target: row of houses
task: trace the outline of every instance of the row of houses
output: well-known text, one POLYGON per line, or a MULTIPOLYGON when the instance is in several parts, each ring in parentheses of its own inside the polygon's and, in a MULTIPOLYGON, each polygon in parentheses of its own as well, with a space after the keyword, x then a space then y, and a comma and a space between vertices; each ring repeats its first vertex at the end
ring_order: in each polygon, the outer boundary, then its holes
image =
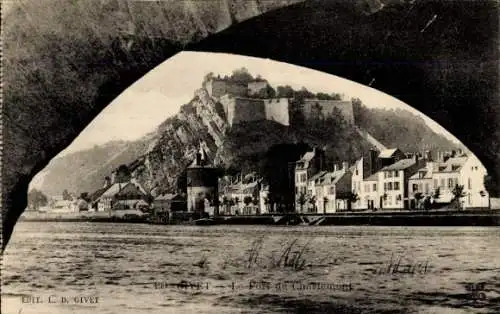
MULTIPOLYGON (((465 154, 460 151, 443 154, 439 153, 434 159, 430 152, 407 154, 398 149, 371 150, 354 162, 344 162, 334 165, 332 169, 326 169, 324 151, 315 147, 291 165, 290 170, 293 210, 302 213, 332 213, 344 211, 383 210, 409 210, 423 208, 426 203, 443 207, 455 200, 460 208, 484 208, 489 206, 489 197, 484 186, 486 170, 475 156, 465 154)), ((169 194, 160 194, 154 198, 134 179, 129 176, 116 176, 106 179, 105 185, 91 195, 88 208, 92 211, 105 211, 121 209, 135 209, 160 213, 185 211, 190 212, 200 211, 212 215, 254 215, 270 213, 278 211, 276 201, 272 201, 269 183, 256 173, 240 174, 233 176, 216 177, 202 147, 188 170, 188 184, 187 193, 169 194)))
POLYGON ((295 207, 297 212, 307 212, 330 213, 349 210, 407 210, 423 208, 423 203, 444 206, 455 200, 459 208, 484 208, 489 206, 489 197, 484 185, 484 178, 487 173, 485 168, 475 156, 470 156, 458 151, 441 154, 435 159, 430 152, 423 153, 406 154, 395 148, 380 151, 370 150, 368 154, 357 160, 351 165, 346 162, 334 167, 333 171, 325 171, 323 165, 324 153, 320 150, 316 149, 303 155, 301 159, 295 163, 295 194, 296 202, 295 207))

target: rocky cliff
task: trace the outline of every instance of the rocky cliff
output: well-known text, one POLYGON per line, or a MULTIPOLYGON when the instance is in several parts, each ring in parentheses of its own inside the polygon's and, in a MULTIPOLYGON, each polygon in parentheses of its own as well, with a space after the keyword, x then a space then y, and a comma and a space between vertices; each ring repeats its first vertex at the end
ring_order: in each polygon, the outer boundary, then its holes
POLYGON ((358 127, 346 122, 342 116, 333 116, 327 120, 309 120, 287 126, 269 120, 247 121, 230 126, 228 122, 221 104, 214 98, 210 97, 204 88, 195 91, 191 101, 183 105, 177 114, 165 120, 156 130, 137 141, 113 143, 84 152, 76 153, 54 160, 45 172, 44 181, 39 189, 49 194, 57 194, 66 189, 76 193, 91 192, 101 187, 105 176, 109 176, 113 170, 122 164, 126 164, 134 176, 144 187, 154 195, 164 192, 175 192, 179 184, 178 180, 198 149, 200 144, 204 146, 210 160, 222 168, 232 171, 263 171, 270 148, 283 144, 302 144, 326 148, 327 166, 344 161, 352 161, 359 157, 371 147, 400 147, 407 151, 421 150, 423 142, 437 145, 444 149, 454 145, 440 135, 435 133, 418 117, 406 111, 394 112, 381 109, 368 109, 363 106, 357 106, 356 115, 358 127), (373 136, 378 140, 375 146, 373 136), (75 160, 79 167, 75 168, 75 160))

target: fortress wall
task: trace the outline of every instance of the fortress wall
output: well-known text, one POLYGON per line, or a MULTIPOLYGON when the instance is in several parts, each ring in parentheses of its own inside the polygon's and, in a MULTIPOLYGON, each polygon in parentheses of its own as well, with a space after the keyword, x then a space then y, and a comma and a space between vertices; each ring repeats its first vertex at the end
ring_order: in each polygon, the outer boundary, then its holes
POLYGON ((218 79, 214 79, 205 83, 205 87, 211 97, 218 98, 226 94, 229 94, 241 96, 246 96, 248 91, 247 86, 232 82, 224 80, 218 79))
POLYGON ((264 100, 265 107, 265 111, 266 119, 269 120, 274 121, 286 126, 289 126, 290 121, 289 120, 289 102, 287 98, 278 98, 274 99, 268 99, 264 100))
POLYGON ((328 100, 306 99, 304 101, 303 112, 306 119, 312 118, 315 114, 315 107, 317 103, 321 107, 321 111, 324 117, 326 117, 332 114, 335 108, 339 109, 343 115, 345 120, 350 123, 354 124, 354 118, 352 102, 350 101, 328 100))
POLYGON ((237 97, 233 97, 235 98, 230 98, 226 101, 227 105, 227 117, 229 125, 231 126, 234 124, 245 121, 251 121, 266 120, 266 115, 264 101, 259 99, 253 99, 237 97))

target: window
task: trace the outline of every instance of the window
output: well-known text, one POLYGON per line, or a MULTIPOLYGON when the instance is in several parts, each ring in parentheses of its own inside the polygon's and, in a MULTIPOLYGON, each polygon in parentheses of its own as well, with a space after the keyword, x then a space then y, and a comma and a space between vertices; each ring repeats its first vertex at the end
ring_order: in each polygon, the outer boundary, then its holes
POLYGON ((306 176, 306 174, 301 174, 301 182, 306 182, 307 181, 306 176))
POLYGON ((369 184, 365 184, 365 188, 364 191, 366 192, 370 192, 369 189, 369 184))
POLYGON ((394 190, 399 190, 399 182, 394 182, 394 190))
POLYGON ((471 186, 472 181, 471 183, 471 178, 469 178, 468 181, 468 188, 469 190, 472 189, 472 184, 471 186))
POLYGON ((394 177, 399 177, 399 171, 395 170, 397 171, 394 171, 394 177))
POLYGON ((438 179, 434 179, 434 188, 437 188, 438 186, 438 179))
POLYGON ((392 178, 392 173, 390 170, 388 173, 387 171, 387 176, 388 178, 392 178))
POLYGON ((373 192, 375 192, 377 191, 377 184, 373 184, 373 190, 372 188, 373 192))
POLYGON ((429 183, 426 183, 425 186, 425 193, 429 193, 429 183))
POLYGON ((423 187, 422 183, 419 183, 419 191, 423 191, 423 187))
POLYGON ((384 183, 384 191, 387 191, 387 183, 384 183))
POLYGON ((418 190, 418 184, 413 184, 412 190, 414 191, 412 192, 417 192, 418 190))
POLYGON ((392 190, 393 188, 393 184, 394 183, 390 182, 388 184, 388 190, 392 190))
POLYGON ((450 190, 453 186, 453 179, 452 178, 448 178, 448 188, 450 188, 450 190))
POLYGON ((392 197, 390 194, 387 198, 388 205, 392 205, 392 197))
POLYGON ((445 186, 445 180, 443 177, 440 181, 441 184, 440 185, 443 189, 445 186))
POLYGON ((455 178, 454 181, 454 186, 458 185, 458 178, 455 178))
POLYGON ((335 188, 336 187, 332 186, 329 188, 329 193, 330 195, 334 195, 335 193, 335 188))
POLYGON ((356 176, 360 175, 359 174, 358 170, 357 168, 355 172, 356 176))

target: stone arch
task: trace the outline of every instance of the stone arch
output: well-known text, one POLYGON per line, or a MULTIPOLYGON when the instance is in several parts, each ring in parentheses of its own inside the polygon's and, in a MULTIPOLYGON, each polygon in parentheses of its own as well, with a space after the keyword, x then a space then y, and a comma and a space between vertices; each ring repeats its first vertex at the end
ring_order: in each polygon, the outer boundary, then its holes
MULTIPOLYGON (((324 2, 313 1, 270 12, 234 26, 199 43, 185 46, 173 40, 175 32, 169 37, 134 36, 136 45, 121 45, 121 35, 108 34, 112 40, 72 41, 75 53, 105 53, 96 57, 113 65, 107 69, 106 63, 90 64, 85 67, 73 62, 76 57, 70 54, 64 56, 61 61, 70 61, 64 66, 76 68, 75 82, 93 82, 89 84, 61 84, 73 93, 92 89, 91 97, 72 100, 71 104, 57 97, 56 86, 43 86, 45 76, 57 76, 54 68, 31 71, 37 60, 22 60, 27 66, 20 71, 12 66, 19 63, 14 48, 18 39, 12 15, 5 18, 4 43, 4 100, 2 178, 3 190, 3 248, 8 241, 14 225, 26 205, 26 192, 31 178, 38 172, 61 150, 109 103, 126 88, 154 67, 183 48, 202 51, 226 52, 274 59, 323 71, 374 87, 398 98, 429 116, 455 135, 477 155, 496 179, 500 183, 500 158, 498 154, 500 140, 498 98, 498 19, 496 2, 430 1, 393 6, 389 5, 378 11, 369 6, 371 14, 357 4, 366 4, 369 0, 350 2, 340 0, 324 2), (431 26, 424 30, 430 10, 439 17, 431 26), (28 92, 34 90, 33 83, 47 92, 39 95, 28 92), (14 84, 28 90, 17 94, 12 92, 14 84), (90 74, 103 73, 95 80, 89 80, 90 74), (463 126, 474 125, 473 129, 463 126)), ((242 15, 232 11, 229 5, 225 8, 228 18, 222 24, 222 29, 242 15)), ((220 30, 216 27, 210 31, 206 27, 196 39, 220 30)), ((25 14, 29 8, 16 8, 15 14, 25 14)), ((67 34, 76 34, 79 29, 69 28, 67 34)))

